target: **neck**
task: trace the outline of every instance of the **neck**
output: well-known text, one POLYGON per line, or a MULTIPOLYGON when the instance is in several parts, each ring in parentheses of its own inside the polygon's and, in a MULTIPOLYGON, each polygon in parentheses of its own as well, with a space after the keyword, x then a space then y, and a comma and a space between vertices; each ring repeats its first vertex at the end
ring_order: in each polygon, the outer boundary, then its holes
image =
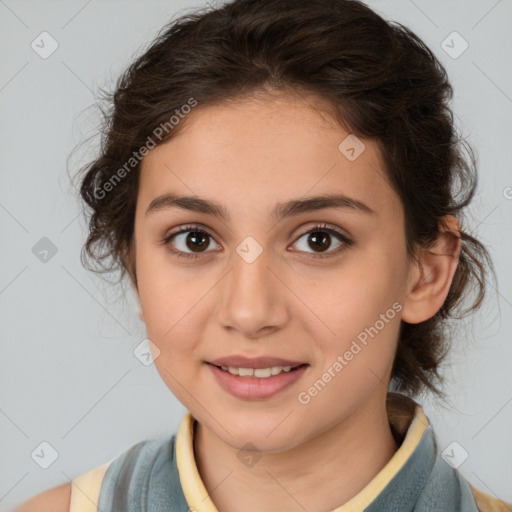
POLYGON ((284 452, 265 453, 254 466, 245 466, 237 457, 238 450, 228 445, 201 424, 197 423, 194 436, 194 452, 199 473, 212 501, 219 512, 257 512, 264 510, 324 512, 341 506, 361 491, 389 461, 398 448, 389 424, 385 401, 379 396, 379 400, 368 402, 329 430, 305 443, 284 452))

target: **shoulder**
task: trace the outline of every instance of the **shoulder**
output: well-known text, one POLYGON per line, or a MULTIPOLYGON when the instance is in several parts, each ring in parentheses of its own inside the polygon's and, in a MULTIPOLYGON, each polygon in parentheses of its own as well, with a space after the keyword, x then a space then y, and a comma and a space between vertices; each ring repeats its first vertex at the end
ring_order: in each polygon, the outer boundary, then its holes
POLYGON ((109 462, 93 468, 81 474, 70 482, 49 489, 35 496, 22 504, 12 512, 96 512, 101 486, 106 472, 112 461, 109 462))
POLYGON ((479 511, 484 512, 512 512, 512 504, 508 503, 497 498, 495 498, 477 489, 470 484, 468 484, 472 492, 474 498, 478 507, 479 511))
POLYGON ((173 480, 179 480, 173 472, 174 465, 174 437, 165 436, 146 439, 132 446, 119 455, 110 465, 101 486, 101 495, 99 501, 100 508, 105 511, 118 510, 135 510, 135 504, 140 503, 146 499, 147 495, 161 484, 169 490, 169 486, 159 481, 168 479, 173 480))
POLYGON ((448 510, 464 512, 512 512, 512 505, 486 494, 472 486, 460 471, 457 466, 452 463, 449 457, 443 456, 438 440, 430 424, 425 430, 425 435, 414 455, 418 455, 418 460, 424 460, 424 482, 420 496, 416 503, 414 510, 422 511, 439 510, 448 510))
POLYGON ((154 453, 161 442, 156 441, 152 439, 146 439, 131 446, 119 455, 101 465, 95 467, 73 479, 70 503, 69 512, 95 512, 102 509, 101 502, 105 502, 110 492, 112 487, 117 488, 119 485, 120 474, 128 473, 128 477, 134 469, 134 464, 136 460, 138 464, 147 460, 147 456, 154 453))
POLYGON ((72 486, 71 482, 70 482, 54 487, 34 496, 30 500, 25 502, 12 512, 68 512, 69 510, 71 500, 72 486))
POLYGON ((118 457, 111 465, 108 470, 101 488, 98 510, 105 512, 133 512, 142 511, 141 504, 148 503, 166 503, 173 506, 168 510, 189 510, 184 494, 177 464, 176 437, 173 435, 146 440, 131 447, 118 457))
POLYGON ((107 471, 114 459, 113 459, 101 465, 95 467, 73 479, 71 483, 72 487, 70 499, 69 512, 96 512, 102 485, 107 471))
POLYGON ((101 509, 99 505, 102 499, 105 504, 118 492, 139 494, 148 472, 152 470, 158 474, 161 468, 172 461, 175 436, 170 437, 158 437, 146 439, 131 446, 116 457, 81 474, 69 482, 40 493, 18 507, 12 512, 96 512, 101 509))

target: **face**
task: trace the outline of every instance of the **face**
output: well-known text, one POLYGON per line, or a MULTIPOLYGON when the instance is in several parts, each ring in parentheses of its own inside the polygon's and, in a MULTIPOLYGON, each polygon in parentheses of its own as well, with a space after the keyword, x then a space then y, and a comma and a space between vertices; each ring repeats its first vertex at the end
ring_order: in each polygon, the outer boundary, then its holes
POLYGON ((351 139, 338 146, 350 135, 318 110, 320 104, 312 98, 284 96, 244 100, 195 109, 186 119, 186 127, 174 139, 151 150, 142 163, 135 226, 135 258, 138 296, 149 340, 159 349, 153 351, 156 367, 167 386, 201 424, 235 449, 251 443, 268 452, 291 449, 338 425, 374 395, 385 400, 400 324, 400 310, 408 288, 403 211, 398 197, 386 182, 377 144, 365 139, 363 152, 351 139), (278 358, 301 367, 267 378, 235 376, 209 363, 238 355, 250 359, 233 366, 263 368, 281 365, 254 358, 278 358), (368 208, 311 202, 285 210, 277 205, 329 195, 342 195, 364 204, 368 208), (216 203, 225 216, 216 215, 212 208, 196 201, 158 201, 158 207, 150 208, 154 200, 168 193, 216 203))

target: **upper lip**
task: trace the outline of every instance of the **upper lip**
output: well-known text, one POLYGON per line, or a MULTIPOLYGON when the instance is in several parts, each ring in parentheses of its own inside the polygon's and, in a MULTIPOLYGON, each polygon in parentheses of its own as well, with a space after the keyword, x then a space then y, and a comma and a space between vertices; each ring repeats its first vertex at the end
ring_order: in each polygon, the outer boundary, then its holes
POLYGON ((208 362, 213 365, 218 366, 223 366, 241 368, 251 368, 256 369, 267 368, 277 366, 288 366, 295 367, 305 363, 301 361, 296 361, 273 357, 264 356, 260 357, 250 358, 240 355, 234 355, 216 359, 208 362))

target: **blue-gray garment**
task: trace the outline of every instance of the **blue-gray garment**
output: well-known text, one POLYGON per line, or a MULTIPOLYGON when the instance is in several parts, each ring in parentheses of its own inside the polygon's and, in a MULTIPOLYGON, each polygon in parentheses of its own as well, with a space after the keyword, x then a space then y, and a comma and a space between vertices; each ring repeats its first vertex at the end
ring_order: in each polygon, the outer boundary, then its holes
MULTIPOLYGON (((176 461, 175 435, 170 438, 154 438, 142 441, 127 450, 111 463, 107 470, 101 487, 98 510, 102 512, 190 512, 181 487, 176 461)), ((479 512, 468 483, 459 472, 451 467, 442 459, 431 425, 428 425, 418 445, 404 465, 377 498, 363 512, 479 512)))

